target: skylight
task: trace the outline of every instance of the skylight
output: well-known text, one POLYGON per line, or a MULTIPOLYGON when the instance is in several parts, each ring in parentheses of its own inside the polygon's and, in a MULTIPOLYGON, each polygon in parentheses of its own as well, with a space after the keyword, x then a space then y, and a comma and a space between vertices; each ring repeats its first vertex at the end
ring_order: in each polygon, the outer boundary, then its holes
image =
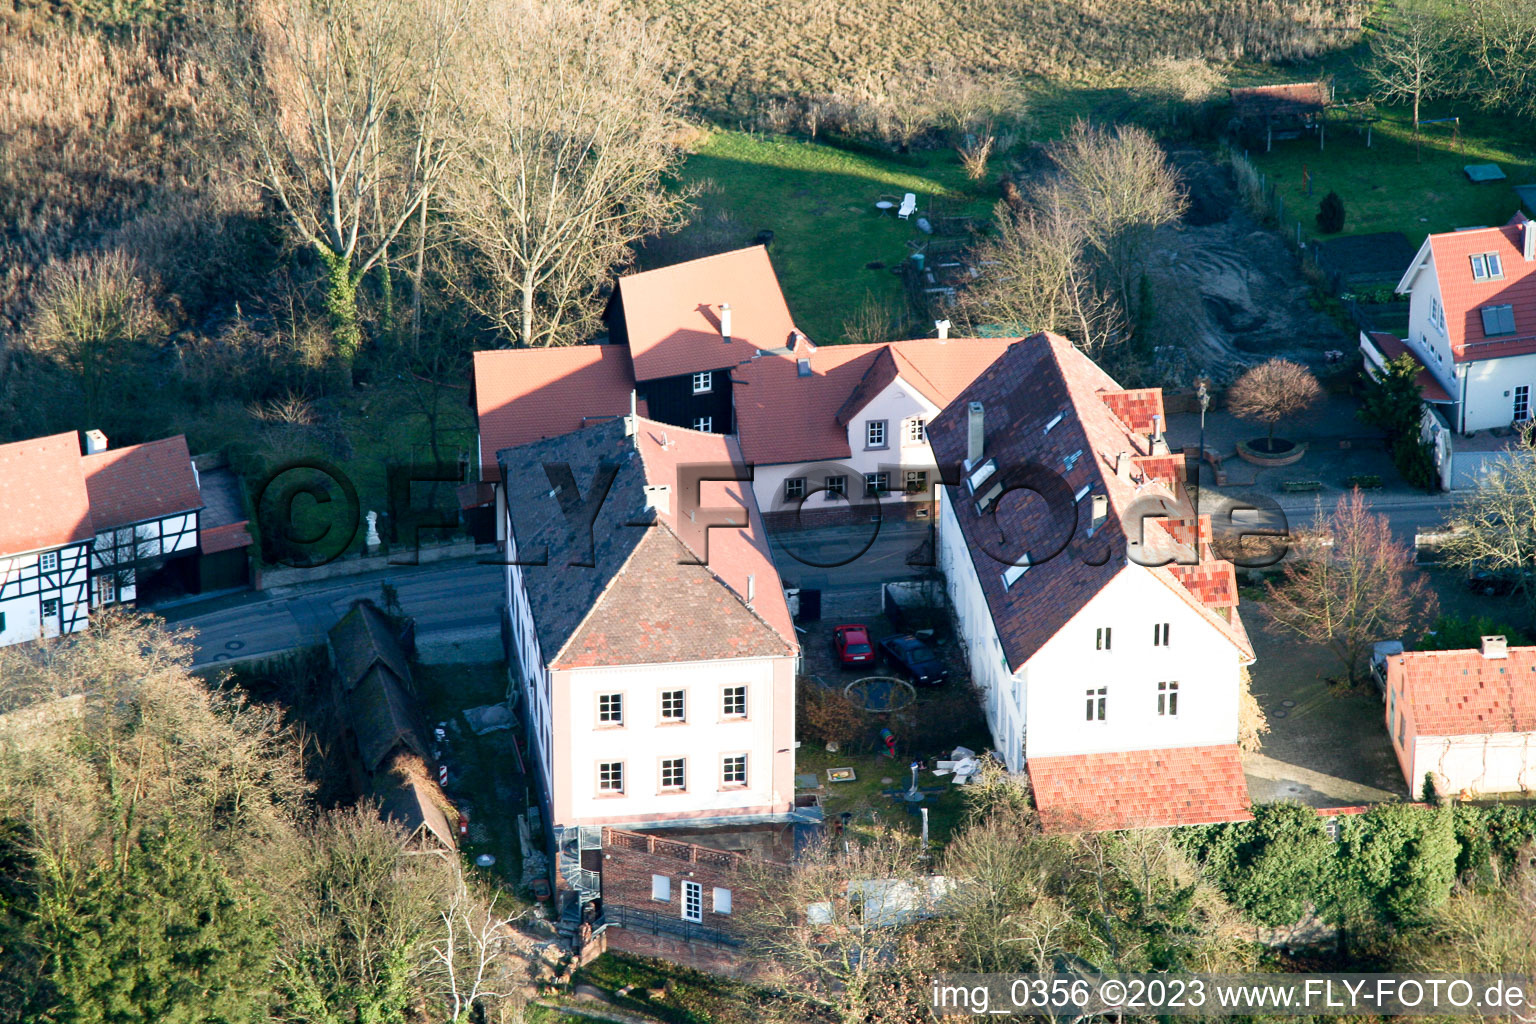
POLYGON ((1010 587, 1021 578, 1030 567, 1028 556, 1025 555, 1021 564, 1016 564, 1009 567, 1002 573, 1002 581, 1005 589, 1010 587))
POLYGON ((1083 453, 1083 449, 1078 449, 1072 453, 1063 457, 1063 462, 1066 469, 1071 470, 1083 453))
POLYGON ((1090 485, 1085 484, 1076 491, 1074 498, 1074 502, 1079 503, 1087 496, 1091 488, 1090 485))
POLYGON ((1482 307, 1480 311, 1482 317, 1484 333, 1486 337, 1514 334, 1516 328, 1511 304, 1498 305, 1482 307))
POLYGON ((1503 274, 1500 255, 1494 252, 1479 254, 1474 254, 1470 258, 1474 280, 1481 281, 1503 278, 1503 274))
POLYGON ((990 458, 972 472, 968 479, 968 487, 973 495, 979 486, 996 472, 996 461, 990 458))
POLYGON ((1043 432, 1047 434, 1064 419, 1065 413, 1057 413, 1045 426, 1043 432))

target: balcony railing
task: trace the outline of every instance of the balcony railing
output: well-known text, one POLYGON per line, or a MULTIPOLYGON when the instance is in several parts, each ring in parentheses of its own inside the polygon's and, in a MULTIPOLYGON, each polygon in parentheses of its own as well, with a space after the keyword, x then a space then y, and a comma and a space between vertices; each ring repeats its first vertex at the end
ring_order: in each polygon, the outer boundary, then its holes
POLYGON ((637 933, 671 937, 691 942, 698 942, 728 948, 740 948, 744 943, 742 938, 720 928, 684 920, 676 917, 619 905, 609 904, 604 906, 603 922, 609 925, 623 928, 637 933))

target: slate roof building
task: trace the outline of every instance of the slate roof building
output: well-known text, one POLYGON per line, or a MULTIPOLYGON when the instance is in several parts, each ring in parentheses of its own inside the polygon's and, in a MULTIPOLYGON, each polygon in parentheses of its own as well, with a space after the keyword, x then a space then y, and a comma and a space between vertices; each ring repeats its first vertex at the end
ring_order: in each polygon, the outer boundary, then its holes
POLYGON ((1390 657, 1387 664, 1386 723, 1410 795, 1419 796, 1428 776, 1442 795, 1526 794, 1536 787, 1536 647, 1509 647, 1504 636, 1486 636, 1478 649, 1410 652, 1390 657))
POLYGON ((1247 816, 1247 792, 1237 745, 1240 671, 1254 656, 1239 613, 1235 569, 1212 551, 1209 516, 1196 522, 1183 488, 1183 458, 1170 454, 1162 438, 1163 408, 1159 389, 1125 390, 1063 338, 1040 333, 1011 346, 933 421, 929 438, 946 483, 940 488, 939 558, 997 751, 1012 771, 1028 771, 1043 824, 1050 829, 1109 829, 1236 820, 1247 816))

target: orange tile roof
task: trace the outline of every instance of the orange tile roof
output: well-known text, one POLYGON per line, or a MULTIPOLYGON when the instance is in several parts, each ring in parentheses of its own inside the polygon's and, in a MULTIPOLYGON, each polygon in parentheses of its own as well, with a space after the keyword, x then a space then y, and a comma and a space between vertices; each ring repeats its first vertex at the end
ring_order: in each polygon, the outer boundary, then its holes
POLYGON ((201 509, 204 505, 184 435, 176 435, 165 439, 82 456, 81 467, 86 479, 92 518, 98 531, 201 509))
POLYGON ((754 350, 772 351, 790 347, 795 326, 765 247, 754 246, 619 278, 615 299, 623 315, 623 328, 637 380, 650 380, 699 371, 727 368, 751 358, 754 350), (732 340, 727 343, 721 334, 720 305, 729 303, 732 313, 732 340))
MULTIPOLYGON (((1423 362, 1405 344, 1402 340, 1386 332, 1370 332, 1369 337, 1387 361, 1395 360, 1406 354, 1411 355, 1420 366, 1424 366, 1423 362)), ((1419 387, 1421 397, 1426 401, 1438 403, 1450 403, 1454 399, 1426 368, 1421 368, 1415 379, 1419 387)))
POLYGON ((69 432, 0 445, 0 555, 21 553, 57 547, 90 539, 94 534, 89 497, 81 467, 79 441, 75 432, 69 432))
POLYGON ((1029 758, 1026 765, 1043 829, 1055 832, 1103 831, 1249 820, 1250 804, 1238 746, 1225 745, 1029 758))
POLYGON ((580 345, 549 348, 481 351, 474 353, 474 393, 480 436, 481 480, 497 480, 496 451, 567 433, 597 421, 629 413, 634 381, 629 355, 621 345, 580 345))
POLYGON ((1435 271, 1439 282, 1448 338, 1454 359, 1458 362, 1536 352, 1536 261, 1525 262, 1522 245, 1523 228, 1514 221, 1503 226, 1430 235, 1426 241, 1433 254, 1435 271), (1508 304, 1513 307, 1515 334, 1490 338, 1485 335, 1480 311, 1483 306, 1508 304), (1490 252, 1499 253, 1503 279, 1478 281, 1473 278, 1470 256, 1490 252))
POLYGON ((1486 659, 1479 649, 1409 652, 1388 659, 1389 686, 1400 686, 1400 701, 1419 735, 1453 736, 1536 731, 1536 647, 1509 647, 1507 659, 1486 659))
POLYGON ((734 369, 732 376, 737 428, 744 457, 755 465, 849 458, 846 424, 897 375, 942 410, 1018 339, 910 339, 886 344, 855 344, 813 347, 804 344, 789 356, 764 356, 734 369), (798 358, 809 358, 811 375, 799 376, 798 358))

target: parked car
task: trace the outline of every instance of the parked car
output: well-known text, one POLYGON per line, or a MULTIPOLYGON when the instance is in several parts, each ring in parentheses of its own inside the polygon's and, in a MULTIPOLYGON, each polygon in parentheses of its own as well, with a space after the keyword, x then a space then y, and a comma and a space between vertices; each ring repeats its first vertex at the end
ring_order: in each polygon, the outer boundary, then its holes
POLYGON ((1467 584, 1472 591, 1487 596, 1502 596, 1512 592, 1516 582, 1512 576, 1506 573, 1481 569, 1475 569, 1468 575, 1467 584))
POLYGON ((880 647, 890 664, 904 671, 916 685, 941 685, 947 677, 947 670, 934 650, 911 634, 900 634, 884 638, 880 643, 880 647))
POLYGON ((843 624, 835 627, 833 633, 833 649, 841 667, 846 667, 875 664, 876 655, 870 639, 867 627, 862 624, 843 624))

